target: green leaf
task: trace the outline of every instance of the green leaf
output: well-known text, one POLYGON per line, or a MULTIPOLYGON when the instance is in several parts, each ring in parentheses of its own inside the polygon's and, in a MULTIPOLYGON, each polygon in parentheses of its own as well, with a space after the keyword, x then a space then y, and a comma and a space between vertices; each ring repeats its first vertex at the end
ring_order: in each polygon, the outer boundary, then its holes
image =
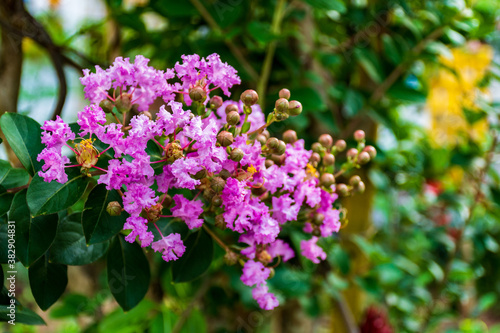
POLYGON ((121 198, 117 191, 108 191, 103 183, 93 188, 89 195, 82 214, 82 224, 87 244, 93 244, 105 241, 117 234, 122 229, 128 215, 124 212, 119 216, 110 216, 106 210, 108 204, 113 201, 121 202, 121 198))
POLYGON ((248 121, 243 124, 241 129, 241 133, 243 133, 243 134, 248 132, 251 126, 251 122, 248 121))
POLYGON ((206 271, 212 262, 213 254, 213 243, 212 239, 205 230, 201 229, 194 233, 190 234, 184 242, 186 247, 186 251, 181 258, 180 258, 172 264, 172 276, 174 282, 188 282, 198 277, 206 271))
POLYGON ((78 316, 80 313, 85 312, 87 313, 92 309, 91 304, 91 300, 86 296, 78 294, 70 294, 65 296, 62 300, 62 304, 56 307, 51 309, 50 316, 52 318, 58 318, 71 317, 78 316))
POLYGON ((63 184, 53 181, 49 183, 45 182, 42 178, 37 175, 34 177, 28 189, 27 197, 28 203, 32 216, 37 216, 47 214, 55 213, 71 206, 77 202, 84 193, 88 183, 89 178, 85 175, 82 175, 77 169, 71 169, 68 173, 68 181, 63 184))
POLYGON ((387 93, 392 98, 410 102, 419 103, 424 103, 426 100, 426 95, 419 91, 406 87, 402 83, 391 86, 387 93))
POLYGON ((358 61, 363 68, 371 79, 376 83, 381 83, 382 81, 383 74, 381 66, 375 53, 370 50, 360 49, 356 49, 354 53, 358 61))
POLYGON ((364 98, 362 94, 355 90, 351 89, 347 89, 347 90, 344 97, 344 103, 343 110, 344 114, 348 117, 352 117, 354 116, 360 111, 364 104, 364 98))
POLYGON ((305 0, 305 2, 309 4, 313 7, 317 9, 324 10, 334 10, 342 14, 346 12, 346 7, 343 1, 339 0, 305 0))
POLYGON ((5 214, 9 211, 14 194, 10 193, 8 193, 4 187, 0 185, 0 216, 4 215, 5 214))
POLYGON ((43 256, 30 267, 28 271, 31 290, 36 302, 43 311, 47 310, 50 306, 56 302, 63 293, 65 291, 68 280, 67 275, 67 266, 58 264, 49 263, 47 256, 43 256))
POLYGON ((149 287, 150 277, 150 271, 148 261, 141 248, 136 242, 132 243, 127 242, 122 235, 117 235, 113 240, 109 249, 107 257, 107 277, 110 290, 116 300, 123 309, 127 311, 135 307, 144 297, 149 287))
POLYGON ((13 168, 8 161, 0 160, 0 183, 5 189, 9 189, 22 186, 28 183, 30 177, 28 173, 25 169, 17 168, 13 168))
POLYGON ((15 194, 9 214, 9 220, 15 221, 16 229, 15 239, 16 241, 16 256, 26 268, 45 254, 51 245, 55 237, 58 224, 58 214, 53 214, 32 218, 29 211, 26 199, 27 195, 27 191, 23 190, 15 194))
POLYGON ((86 244, 81 221, 81 213, 78 213, 67 216, 61 220, 57 232, 54 242, 49 251, 49 259, 51 263, 55 263, 69 265, 84 265, 92 263, 102 257, 106 252, 109 246, 109 241, 87 246, 86 244))
POLYGON ((262 44, 268 43, 276 38, 276 37, 271 31, 271 27, 269 23, 265 23, 254 21, 253 21, 249 23, 247 27, 249 35, 253 37, 257 42, 264 43, 262 44))
MULTIPOLYGON (((42 318, 34 312, 28 308, 24 307, 16 298, 15 301, 15 324, 40 325, 47 325, 42 318)), ((0 321, 8 322, 6 321, 12 320, 8 315, 11 309, 7 306, 10 304, 0 304, 0 321)), ((5 286, 1 293, 7 293, 5 286)))
POLYGON ((42 163, 37 161, 37 156, 45 146, 41 142, 41 126, 34 120, 26 116, 15 113, 6 113, 0 117, 0 126, 9 144, 14 152, 31 176, 34 176, 35 172, 41 168, 42 163))
POLYGON ((463 109, 464 115, 468 123, 472 125, 473 124, 487 117, 487 113, 485 111, 481 110, 475 110, 467 108, 464 107, 463 109))
POLYGON ((401 56, 392 38, 389 34, 385 34, 382 36, 382 40, 384 48, 384 53, 386 57, 390 60, 392 64, 396 64, 396 65, 401 63, 401 56))

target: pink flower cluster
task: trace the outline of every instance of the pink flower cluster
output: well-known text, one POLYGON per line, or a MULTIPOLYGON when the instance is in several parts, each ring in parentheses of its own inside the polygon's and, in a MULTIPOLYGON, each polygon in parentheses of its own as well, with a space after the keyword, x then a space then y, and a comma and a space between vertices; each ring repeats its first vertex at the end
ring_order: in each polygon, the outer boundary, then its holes
MULTIPOLYGON (((252 294, 261 308, 269 310, 278 305, 278 300, 269 290, 266 282, 270 275, 269 264, 277 259, 287 261, 296 256, 291 246, 278 237, 284 224, 296 220, 300 211, 306 210, 308 214, 322 214, 324 218, 320 226, 321 237, 329 237, 340 228, 339 211, 332 207, 337 197, 333 188, 327 189, 320 186, 316 172, 309 163, 312 152, 304 148, 304 140, 299 140, 286 145, 286 152, 280 163, 267 167, 261 143, 246 134, 235 135, 234 141, 226 149, 218 141, 218 134, 227 127, 224 109, 229 104, 236 104, 243 119, 244 109, 242 102, 227 101, 213 113, 207 116, 198 115, 189 108, 192 103, 187 92, 194 86, 203 88, 208 96, 219 87, 228 97, 230 87, 241 82, 234 68, 222 62, 216 53, 204 59, 197 55, 182 56, 183 63, 177 63, 174 69, 160 71, 148 66, 148 59, 138 55, 132 64, 129 59, 117 58, 113 65, 105 71, 97 66, 95 74, 86 69, 81 79, 86 96, 92 104, 78 114, 79 133, 75 133, 60 119, 44 122, 42 141, 46 147, 37 158, 46 162, 38 175, 48 182, 55 180, 61 183, 68 181, 65 169, 71 161, 62 154, 62 146, 69 146, 77 156, 78 166, 83 168, 85 162, 95 168, 98 184, 105 184, 108 190, 119 190, 122 194, 123 208, 129 215, 123 229, 130 230, 125 240, 132 242, 138 240, 143 247, 151 246, 154 251, 160 252, 165 261, 178 260, 186 250, 180 234, 173 233, 156 240, 147 223, 156 224, 157 218, 168 217, 183 220, 189 229, 201 228, 205 223, 202 214, 212 208, 212 203, 199 195, 211 180, 217 177, 225 180, 218 195, 222 203, 214 212, 222 217, 226 227, 239 234, 239 241, 248 245, 239 255, 246 261, 241 279, 244 284, 254 287, 252 294), (128 123, 111 122, 113 112, 107 114, 99 105, 103 100, 115 102, 125 94, 140 111, 146 111, 157 98, 161 98, 167 103, 161 106, 155 117, 140 112, 132 117, 128 123), (104 151, 89 150, 88 145, 71 146, 72 141, 90 142, 97 138, 113 156, 106 169, 98 168, 92 158, 98 159, 104 151), (171 215, 162 215, 165 195, 174 189, 194 190, 191 200, 179 194, 173 196, 173 207, 167 207, 171 215), (152 161, 146 149, 152 142, 163 150, 163 159, 152 161), (230 158, 228 152, 238 148, 244 153, 239 161, 230 158), (153 163, 163 163, 159 172, 154 172, 153 163), (183 96, 184 103, 173 101, 177 94, 183 96), (253 194, 255 188, 263 189, 263 194, 253 194), (179 82, 168 83, 175 77, 179 82)), ((318 237, 300 243, 302 255, 316 263, 326 258, 325 252, 317 245, 318 237)), ((252 105, 252 112, 248 117, 253 132, 266 124, 265 117, 258 105, 252 105)), ((309 223, 304 226, 304 232, 313 233, 313 227, 309 223)))

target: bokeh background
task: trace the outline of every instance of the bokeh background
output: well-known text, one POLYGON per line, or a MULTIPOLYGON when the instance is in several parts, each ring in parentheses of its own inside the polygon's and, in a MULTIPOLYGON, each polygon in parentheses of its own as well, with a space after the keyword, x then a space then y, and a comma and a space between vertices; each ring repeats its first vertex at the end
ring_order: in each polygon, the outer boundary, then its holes
MULTIPOLYGON (((232 92, 235 100, 244 89, 257 89, 264 113, 272 111, 280 89, 286 87, 305 109, 301 116, 270 126, 274 134, 291 127, 311 145, 324 132, 350 141, 356 128, 366 131, 368 143, 378 148, 378 156, 360 175, 368 181, 366 193, 344 201, 350 223, 326 246, 329 258, 317 267, 298 259, 276 269, 276 276, 269 282, 283 304, 272 313, 256 309, 249 291, 239 282, 237 269, 224 265, 220 249, 208 273, 192 283, 172 284, 168 265, 158 260, 153 276, 155 280, 145 300, 125 314, 106 290, 103 264, 69 268, 69 285, 62 299, 46 312, 38 311, 48 326, 0 326, 13 332, 343 332, 381 333, 398 332, 500 332, 500 163, 498 143, 499 113, 500 35, 497 29, 500 16, 500 0, 273 0, 259 1, 237 0, 24 0, 25 11, 17 5, 22 1, 2 0, 0 15, 2 38, 0 57, 0 114, 7 111, 28 115, 41 122, 59 114, 70 123, 86 103, 79 79, 82 68, 107 67, 116 56, 132 57, 141 54, 151 59, 151 65, 161 69, 172 68, 182 55, 196 53, 205 56, 215 52, 238 70, 243 83, 232 92)), ((27 272, 20 266, 21 301, 29 308, 37 309, 28 286, 21 278, 27 272)), ((0 157, 6 159, 9 152, 1 151, 0 157)))

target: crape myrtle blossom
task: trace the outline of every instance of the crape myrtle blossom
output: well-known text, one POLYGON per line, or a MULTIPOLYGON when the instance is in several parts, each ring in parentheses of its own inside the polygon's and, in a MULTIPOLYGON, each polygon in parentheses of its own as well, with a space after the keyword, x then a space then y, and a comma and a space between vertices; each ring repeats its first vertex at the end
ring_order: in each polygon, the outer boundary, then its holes
MULTIPOLYGON (((221 244, 225 243, 210 229, 214 226, 237 233, 241 246, 236 253, 229 246, 222 246, 232 258, 243 265, 241 282, 253 288, 252 295, 261 308, 270 310, 278 306, 278 300, 269 290, 267 283, 275 266, 292 259, 299 253, 315 263, 326 258, 326 253, 316 244, 320 237, 329 237, 341 228, 340 211, 335 208, 339 184, 327 183, 321 176, 328 172, 328 166, 318 167, 319 153, 305 149, 304 140, 297 140, 296 134, 285 142, 269 136, 264 129, 272 123, 300 113, 301 104, 290 100, 290 109, 285 109, 289 97, 281 97, 270 117, 266 117, 257 103, 258 96, 253 90, 242 94, 242 101, 229 101, 214 103, 207 103, 208 99, 190 100, 191 91, 201 88, 207 97, 218 88, 229 97, 229 88, 241 82, 234 68, 222 62, 216 53, 205 58, 195 55, 184 55, 174 68, 161 71, 148 66, 148 59, 138 55, 133 63, 120 57, 107 69, 96 68, 95 73, 85 70, 81 81, 84 86, 85 96, 91 103, 78 113, 79 132, 75 133, 60 117, 43 125, 42 141, 46 146, 37 159, 45 162, 38 174, 47 182, 56 181, 64 184, 69 180, 64 168, 77 167, 111 191, 117 191, 121 197, 122 214, 128 215, 122 229, 127 230, 126 241, 139 243, 160 253, 165 261, 179 260, 187 250, 180 233, 162 234, 156 223, 161 219, 173 219, 186 224, 191 233, 202 227, 221 244), (300 249, 294 249, 290 243, 279 238, 281 231, 296 223, 313 238, 300 242, 300 249), (166 102, 155 113, 148 108, 159 97, 166 102), (76 161, 62 154, 63 145, 74 151, 76 161), (237 113, 235 121, 227 122, 226 107, 237 113), (152 226, 160 234, 152 234, 152 226)), ((328 149, 333 152, 332 145, 325 144, 321 155, 328 149)))

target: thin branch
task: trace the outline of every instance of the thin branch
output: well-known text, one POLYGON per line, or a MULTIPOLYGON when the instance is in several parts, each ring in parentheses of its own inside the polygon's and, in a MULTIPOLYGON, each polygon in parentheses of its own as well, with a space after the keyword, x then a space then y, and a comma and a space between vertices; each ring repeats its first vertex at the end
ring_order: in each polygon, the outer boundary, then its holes
POLYGON ((204 224, 202 226, 205 231, 227 252, 231 251, 230 250, 228 246, 208 227, 204 224))
MULTIPOLYGON (((224 37, 224 42, 230 50, 234 56, 243 67, 250 76, 253 81, 258 81, 258 74, 246 59, 238 47, 237 47, 228 39, 224 37)), ((223 34, 222 30, 215 20, 199 0, 190 0, 190 1, 210 27, 217 33, 223 34)))

